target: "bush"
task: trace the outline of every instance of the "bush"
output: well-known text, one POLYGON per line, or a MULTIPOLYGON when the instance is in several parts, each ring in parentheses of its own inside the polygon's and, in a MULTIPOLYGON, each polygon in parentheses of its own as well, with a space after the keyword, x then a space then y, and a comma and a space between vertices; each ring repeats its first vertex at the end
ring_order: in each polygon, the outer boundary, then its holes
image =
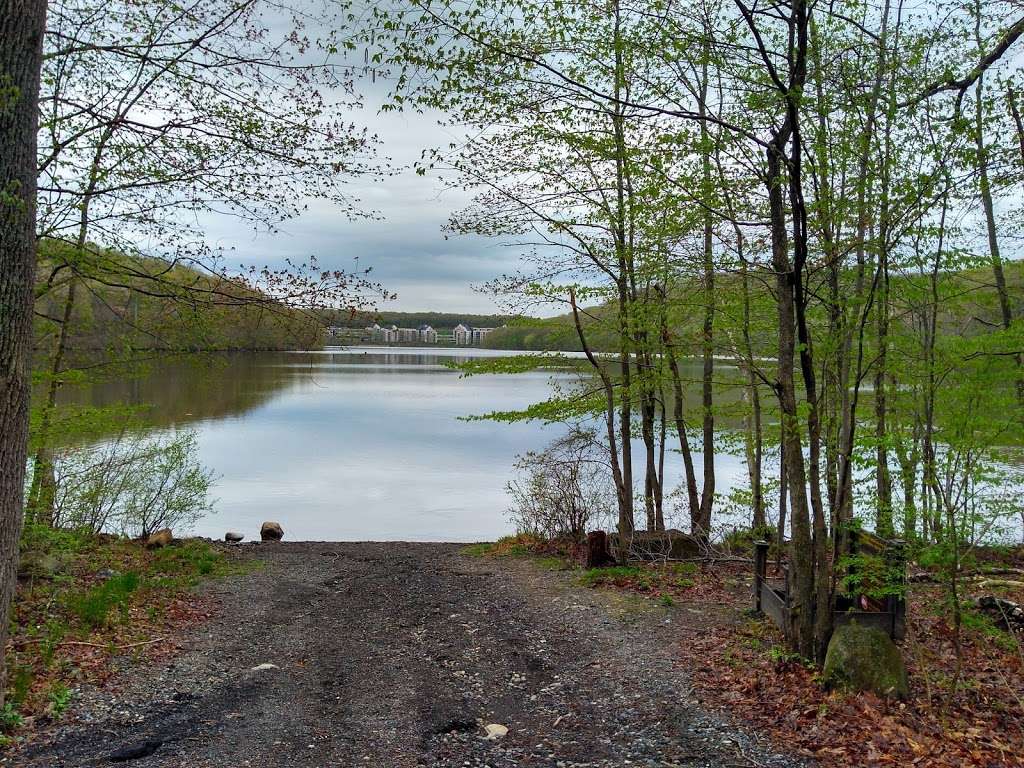
POLYGON ((605 459, 606 451, 593 431, 577 429, 556 440, 541 453, 530 452, 518 458, 515 467, 522 475, 508 484, 507 489, 513 501, 508 514, 519 532, 549 539, 567 538, 582 543, 589 528, 602 524, 615 514, 616 504, 614 485, 605 459))
POLYGON ((71 448, 55 458, 54 525, 61 528, 82 529, 97 533, 104 530, 113 530, 132 537, 144 537, 162 528, 187 528, 212 508, 208 493, 214 480, 213 474, 196 461, 197 440, 194 432, 152 434, 124 434, 116 440, 87 447, 71 448))

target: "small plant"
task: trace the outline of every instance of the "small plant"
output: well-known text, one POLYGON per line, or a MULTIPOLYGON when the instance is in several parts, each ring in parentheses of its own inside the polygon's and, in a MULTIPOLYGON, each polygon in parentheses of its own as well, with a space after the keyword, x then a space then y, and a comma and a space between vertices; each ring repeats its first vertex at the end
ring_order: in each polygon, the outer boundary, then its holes
POLYGON ((56 718, 61 716, 65 712, 69 705, 72 698, 72 690, 62 683, 56 682, 51 688, 48 694, 48 698, 49 702, 48 709, 51 715, 56 718))
POLYGON ((9 702, 15 705, 19 705, 25 702, 27 698, 34 680, 34 671, 31 665, 19 665, 12 670, 10 678, 11 693, 9 702))
POLYGON ((667 594, 662 594, 659 599, 659 603, 663 606, 667 607, 671 607, 676 604, 671 595, 667 594))
POLYGON ((87 629, 96 629, 106 624, 108 615, 113 608, 126 609, 129 596, 138 588, 139 579, 137 574, 130 572, 114 576, 101 584, 91 588, 69 600, 69 607, 87 629))
POLYGON ((814 665, 812 661, 807 660, 798 653, 792 652, 781 646, 772 646, 768 651, 768 656, 771 661, 779 665, 799 664, 809 669, 813 669, 814 665))
POLYGON ((23 719, 17 709, 17 705, 12 701, 7 701, 0 711, 0 731, 8 733, 21 726, 23 719))

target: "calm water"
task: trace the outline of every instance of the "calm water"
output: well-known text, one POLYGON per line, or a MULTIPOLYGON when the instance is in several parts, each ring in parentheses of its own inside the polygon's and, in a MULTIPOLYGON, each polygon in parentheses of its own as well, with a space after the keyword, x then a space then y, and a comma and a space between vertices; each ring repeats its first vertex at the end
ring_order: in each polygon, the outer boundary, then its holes
MULTIPOLYGON (((569 386, 576 379, 572 373, 542 372, 505 376, 482 375, 464 378, 444 365, 453 359, 510 354, 485 350, 356 348, 292 353, 254 353, 159 364, 142 377, 98 385, 74 398, 100 405, 118 401, 153 404, 152 420, 162 428, 188 427, 198 432, 201 458, 219 477, 213 492, 217 513, 197 523, 195 534, 221 538, 226 530, 237 530, 254 539, 263 520, 281 521, 289 540, 486 541, 510 532, 505 489, 516 454, 539 449, 562 432, 559 425, 466 422, 458 417, 500 410, 517 409, 550 396, 553 385, 569 386)), ((719 490, 724 492, 746 472, 740 460, 725 455, 719 459, 719 490)), ((667 463, 678 464, 678 456, 669 453, 667 463)), ((678 472, 671 472, 670 485, 677 483, 678 472)))

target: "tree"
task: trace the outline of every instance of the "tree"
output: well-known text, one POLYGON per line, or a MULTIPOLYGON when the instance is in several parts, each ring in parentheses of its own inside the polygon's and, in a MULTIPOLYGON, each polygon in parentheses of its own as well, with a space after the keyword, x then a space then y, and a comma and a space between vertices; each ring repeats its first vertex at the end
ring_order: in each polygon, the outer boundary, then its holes
MULTIPOLYGON (((32 299, 35 274, 36 156, 37 111, 46 5, 45 0, 3 0, 0 4, 0 654, 6 647, 10 604, 16 582, 18 549, 23 519, 23 497, 28 424, 30 352, 32 324, 32 299)), ((3 702, 5 678, 4 661, 0 658, 0 706, 3 702)))

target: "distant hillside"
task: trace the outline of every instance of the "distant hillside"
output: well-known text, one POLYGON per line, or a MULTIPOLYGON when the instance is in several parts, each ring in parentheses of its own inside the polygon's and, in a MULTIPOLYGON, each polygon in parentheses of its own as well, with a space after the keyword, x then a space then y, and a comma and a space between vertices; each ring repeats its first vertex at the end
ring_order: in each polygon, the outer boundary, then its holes
MULTIPOLYGON (((120 253, 92 253, 89 264, 80 264, 80 271, 88 275, 93 268, 101 278, 79 277, 72 314, 69 350, 92 354, 104 350, 153 349, 179 351, 243 350, 308 348, 322 345, 323 327, 317 317, 281 305, 237 282, 157 259, 130 257, 120 253)), ((61 271, 53 287, 46 288, 55 264, 77 262, 71 246, 53 241, 40 242, 36 307, 35 346, 42 354, 49 354, 63 314, 68 290, 61 271)))
POLYGON ((414 328, 427 324, 439 331, 449 331, 460 323, 476 327, 499 327, 516 319, 508 315, 491 315, 460 313, 379 311, 370 313, 360 313, 352 317, 346 313, 328 313, 325 318, 326 324, 347 328, 364 328, 375 323, 385 326, 394 325, 399 327, 414 328))
MULTIPOLYGON (((986 265, 943 274, 941 293, 952 298, 943 302, 939 319, 939 328, 947 334, 968 335, 986 332, 999 325, 1000 316, 991 267, 986 265)), ((510 320, 507 327, 496 330, 484 339, 482 346, 495 349, 543 351, 580 351, 581 345, 570 313, 544 319, 520 318, 510 320)), ((670 302, 670 326, 683 353, 699 354, 702 334, 703 301, 699 285, 695 284, 678 290, 670 302)), ((736 318, 741 317, 739 279, 735 274, 716 275, 717 325, 721 332, 716 335, 716 353, 726 356, 734 353, 736 318)), ((752 341, 755 355, 773 357, 777 350, 773 299, 763 281, 751 280, 752 341)), ((583 322, 589 346, 595 351, 615 352, 618 339, 614 305, 606 304, 584 309, 583 322)), ((908 303, 919 304, 928 301, 927 276, 894 272, 890 278, 894 318, 898 323, 908 303)), ((1024 315, 1024 261, 1007 261, 1004 269, 1015 318, 1024 315)))

